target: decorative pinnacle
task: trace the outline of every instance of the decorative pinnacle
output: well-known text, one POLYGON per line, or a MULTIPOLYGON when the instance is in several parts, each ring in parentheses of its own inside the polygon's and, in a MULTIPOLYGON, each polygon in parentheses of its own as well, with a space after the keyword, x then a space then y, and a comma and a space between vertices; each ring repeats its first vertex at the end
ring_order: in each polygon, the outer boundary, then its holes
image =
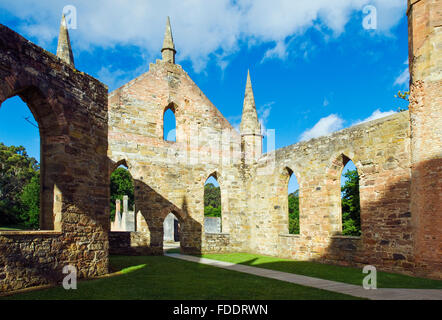
POLYGON ((240 126, 240 130, 242 135, 261 135, 261 126, 258 120, 258 116, 257 114, 254 96, 252 86, 250 75, 250 71, 248 70, 247 80, 245 94, 243 109, 242 120, 240 126))
POLYGON ((64 13, 62 16, 60 29, 57 50, 57 56, 62 59, 65 63, 74 67, 74 60, 71 46, 70 41, 69 34, 65 17, 64 13))
POLYGON ((176 52, 173 40, 172 32, 170 23, 170 19, 168 16, 167 19, 165 34, 163 43, 163 47, 161 51, 162 53, 162 60, 166 62, 175 63, 175 56, 176 52))

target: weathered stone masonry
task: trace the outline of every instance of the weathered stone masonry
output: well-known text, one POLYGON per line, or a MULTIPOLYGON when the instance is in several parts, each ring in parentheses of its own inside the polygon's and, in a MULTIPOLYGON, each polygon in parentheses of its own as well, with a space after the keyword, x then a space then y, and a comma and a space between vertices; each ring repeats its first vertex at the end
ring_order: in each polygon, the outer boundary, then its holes
POLYGON ((0 24, 0 103, 15 95, 20 96, 28 105, 39 125, 41 141, 41 202, 42 210, 40 226, 43 231, 25 232, 0 232, 0 291, 6 291, 58 281, 63 277, 62 268, 69 264, 77 267, 80 277, 94 277, 108 272, 108 243, 109 215, 108 202, 109 184, 107 152, 107 87, 98 81, 68 65, 52 54, 45 51, 4 26, 0 24))
POLYGON ((181 250, 186 253, 217 252, 250 252, 297 259, 358 266, 369 264, 384 270, 442 279, 442 83, 442 2, 434 0, 412 0, 408 9, 409 24, 411 89, 410 110, 349 128, 327 136, 296 144, 261 155, 262 143, 250 76, 247 80, 241 129, 238 133, 175 61, 175 49, 169 20, 167 24, 161 59, 150 65, 149 71, 107 95, 105 86, 74 68, 67 35, 60 37, 64 50, 59 59, 30 43, 6 27, 0 28, 0 102, 17 94, 27 102, 40 125, 42 144, 42 228, 54 231, 24 232, 0 232, 0 290, 6 291, 60 280, 62 266, 75 264, 84 278, 107 273, 108 246, 113 253, 138 254, 163 254, 163 220, 171 212, 179 219, 181 250), (109 174, 122 163, 128 167, 135 184, 136 232, 111 232, 109 236, 109 174), (357 167, 360 179, 362 237, 342 237, 340 182, 342 168, 351 159, 357 167), (207 233, 204 229, 204 183, 210 175, 217 179, 221 188, 222 214, 222 233, 207 233), (300 235, 288 235, 287 184, 291 173, 296 175, 300 188, 300 235), (176 115, 176 142, 165 141, 163 137, 163 115, 170 108, 176 115))
POLYGON ((422 275, 431 274, 437 277, 442 278, 442 93, 442 2, 437 0, 427 1, 410 0, 408 9, 409 25, 410 89, 411 152, 411 168, 412 172, 410 201, 413 224, 415 236, 414 241, 416 268, 422 275))
POLYGON ((349 264, 374 264, 389 270, 399 269, 412 271, 413 267, 412 230, 409 197, 410 182, 409 135, 409 112, 403 112, 379 120, 346 129, 328 136, 315 139, 278 150, 273 154, 268 154, 258 161, 252 184, 258 186, 256 191, 252 189, 249 207, 254 209, 251 214, 255 217, 252 227, 251 251, 303 260, 316 260, 349 264), (362 238, 340 237, 341 225, 341 208, 340 179, 342 171, 349 158, 354 161, 360 177, 361 220, 362 238), (289 176, 287 172, 293 172, 297 178, 300 188, 300 235, 288 235, 287 194, 287 187, 289 176), (269 166, 268 161, 275 161, 275 169, 268 175, 261 169, 269 166), (343 242, 348 244, 343 248, 343 242))
MULTIPOLYGON (((417 116, 413 105, 416 95, 411 96, 411 110, 341 131, 332 135, 293 145, 261 156, 261 137, 249 74, 247 81, 241 129, 241 155, 226 165, 222 158, 214 160, 203 147, 210 145, 212 153, 220 152, 224 155, 230 149, 238 149, 239 138, 233 130, 230 136, 231 145, 223 145, 221 132, 230 126, 220 126, 225 120, 174 61, 175 48, 168 23, 162 59, 151 65, 148 72, 112 93, 109 101, 110 115, 110 157, 116 162, 123 159, 129 163, 132 174, 143 178, 161 197, 154 194, 137 197, 146 201, 138 206, 146 220, 146 233, 160 240, 162 216, 158 219, 158 212, 171 204, 179 211, 185 198, 186 213, 181 219, 192 219, 192 244, 183 239, 183 251, 215 251, 214 236, 210 235, 210 244, 203 228, 202 183, 213 170, 221 180, 223 219, 227 234, 218 239, 230 238, 221 251, 246 251, 292 258, 359 266, 373 264, 384 270, 441 278, 440 204, 438 184, 441 166, 440 101, 440 83, 433 83, 433 96, 428 95, 428 105, 421 106, 429 114, 420 121, 432 124, 413 127, 417 116), (362 237, 344 237, 340 234, 342 226, 341 217, 340 178, 343 168, 350 158, 356 164, 360 177, 362 237), (301 235, 288 235, 287 184, 291 172, 296 175, 300 185, 301 235), (431 152, 421 151, 423 155, 432 158, 425 174, 432 174, 432 181, 424 179, 428 189, 423 193, 413 191, 416 150, 412 147, 416 145, 428 147, 418 139, 431 143, 431 152), (177 119, 177 143, 162 141, 162 115, 171 105, 177 119), (423 237, 434 250, 424 250, 433 259, 424 263, 418 249, 423 237), (418 219, 419 211, 427 206, 431 211, 425 219, 418 219), (426 128, 425 136, 411 135, 421 131, 426 128), (197 149, 191 143, 197 137, 197 149), (199 158, 193 164, 192 157, 199 158), (420 202, 419 208, 412 206, 420 202)), ((433 1, 419 1, 417 9, 409 8, 410 26, 418 19, 422 25, 430 15, 434 20, 441 5, 433 1)), ((440 43, 440 39, 434 36, 426 42, 428 56, 412 58, 411 65, 423 63, 431 66, 432 79, 440 77, 441 65, 434 45, 428 46, 428 41, 440 43)), ((159 248, 163 243, 151 239, 150 246, 159 248)), ((413 42, 412 31, 409 40, 413 42)), ((172 210, 165 208, 165 214, 172 210)))

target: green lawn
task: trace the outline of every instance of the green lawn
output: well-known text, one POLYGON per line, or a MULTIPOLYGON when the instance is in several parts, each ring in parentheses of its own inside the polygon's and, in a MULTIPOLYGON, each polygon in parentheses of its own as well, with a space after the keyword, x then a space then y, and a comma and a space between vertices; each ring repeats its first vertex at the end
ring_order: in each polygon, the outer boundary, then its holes
POLYGON ((16 231, 25 230, 21 227, 16 226, 12 227, 0 227, 0 231, 16 231))
POLYGON ((106 278, 78 282, 78 290, 65 290, 60 286, 54 288, 35 291, 2 298, 3 299, 129 299, 168 299, 183 300, 187 299, 204 300, 249 300, 278 299, 286 300, 299 299, 317 300, 322 299, 357 299, 350 296, 312 288, 305 287, 276 280, 259 277, 200 264, 161 256, 140 256, 136 257, 120 256, 111 256, 110 261, 113 271, 120 270, 124 274, 106 278))
MULTIPOLYGON (((361 269, 355 268, 329 265, 313 262, 298 261, 253 254, 241 253, 234 253, 230 254, 205 254, 201 256, 205 258, 269 269, 330 280, 358 285, 362 285, 363 278, 368 274, 363 274, 361 269)), ((442 289, 442 281, 419 278, 397 274, 383 272, 377 271, 377 284, 378 288, 402 288, 425 289, 442 289)))

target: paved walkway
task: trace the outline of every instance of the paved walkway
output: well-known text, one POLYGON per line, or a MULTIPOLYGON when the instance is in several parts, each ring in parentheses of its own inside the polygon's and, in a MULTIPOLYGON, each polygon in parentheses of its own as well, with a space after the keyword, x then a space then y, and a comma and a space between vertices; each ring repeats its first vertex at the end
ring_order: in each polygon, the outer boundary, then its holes
POLYGON ((187 255, 177 254, 166 254, 165 255, 170 257, 217 267, 221 268, 250 274, 292 283, 305 286, 336 292, 353 296, 375 300, 442 300, 442 290, 432 289, 386 289, 366 290, 361 286, 310 277, 289 273, 254 267, 202 258, 187 255))

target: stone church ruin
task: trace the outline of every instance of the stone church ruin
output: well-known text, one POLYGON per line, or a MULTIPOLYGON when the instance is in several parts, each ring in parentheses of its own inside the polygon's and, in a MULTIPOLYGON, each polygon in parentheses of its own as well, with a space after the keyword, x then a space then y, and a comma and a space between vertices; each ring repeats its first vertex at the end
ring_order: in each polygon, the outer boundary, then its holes
POLYGON ((295 144, 262 154, 262 135, 254 100, 251 74, 247 77, 240 132, 236 131, 175 60, 176 51, 168 21, 160 60, 150 64, 149 71, 110 93, 106 85, 75 68, 67 29, 62 22, 57 55, 53 55, 0 24, 0 103, 13 96, 19 96, 26 102, 39 124, 41 140, 41 214, 39 231, 0 231, 0 291, 11 291, 34 286, 59 282, 63 277, 62 268, 66 265, 75 265, 81 278, 92 278, 108 273, 108 256, 113 253, 163 255, 164 221, 171 212, 178 222, 181 252, 191 254, 210 252, 248 252, 294 259, 353 266, 373 265, 382 270, 442 280, 442 2, 431 0, 409 0, 407 13, 409 21, 410 100, 409 110, 348 128, 330 135, 295 144), (123 163, 128 169, 134 181, 134 231, 111 231, 109 201, 110 174, 123 163), (353 160, 360 176, 361 237, 342 236, 340 175, 348 160, 353 160), (222 209, 221 232, 206 232, 204 220, 204 183, 212 175, 220 184, 222 209), (300 234, 288 234, 287 185, 292 172, 299 182, 300 234), (176 141, 165 141, 163 133, 163 116, 168 109, 176 116, 176 141))

